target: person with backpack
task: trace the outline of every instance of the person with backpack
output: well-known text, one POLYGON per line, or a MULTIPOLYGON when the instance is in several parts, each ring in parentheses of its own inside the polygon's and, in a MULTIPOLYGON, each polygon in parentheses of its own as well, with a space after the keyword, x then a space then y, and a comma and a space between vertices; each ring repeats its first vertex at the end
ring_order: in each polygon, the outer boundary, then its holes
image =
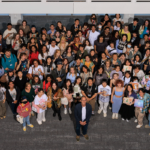
POLYGON ((10 69, 15 70, 15 69, 17 65, 17 59, 15 55, 11 53, 11 50, 10 49, 6 49, 5 52, 5 53, 2 58, 1 61, 3 67, 5 71, 5 73, 10 69))

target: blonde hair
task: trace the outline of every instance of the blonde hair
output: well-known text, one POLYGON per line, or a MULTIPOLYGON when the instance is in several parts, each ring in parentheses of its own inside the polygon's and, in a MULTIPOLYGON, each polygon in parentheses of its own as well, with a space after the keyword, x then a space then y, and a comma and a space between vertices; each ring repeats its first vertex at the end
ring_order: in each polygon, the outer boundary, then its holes
POLYGON ((25 90, 29 84, 31 87, 31 85, 28 81, 25 85, 25 90))
POLYGON ((70 67, 69 77, 71 74, 71 68, 73 68, 75 73, 76 78, 77 76, 77 71, 75 67, 70 67))
POLYGON ((62 40, 64 40, 66 44, 66 39, 63 35, 60 40, 60 46, 61 48, 62 40))

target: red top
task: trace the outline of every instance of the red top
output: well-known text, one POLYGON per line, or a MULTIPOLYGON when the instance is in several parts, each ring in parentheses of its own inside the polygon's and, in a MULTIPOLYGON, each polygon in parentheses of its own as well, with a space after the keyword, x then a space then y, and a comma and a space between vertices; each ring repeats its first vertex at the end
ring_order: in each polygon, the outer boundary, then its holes
POLYGON ((39 52, 38 51, 35 53, 31 53, 29 54, 29 58, 28 59, 30 60, 30 64, 32 64, 33 60, 35 59, 39 60, 38 59, 39 52))
POLYGON ((28 116, 29 116, 29 114, 31 111, 31 107, 29 102, 28 102, 23 106, 22 106, 21 102, 17 108, 17 112, 19 115, 24 117, 24 118, 28 116))
MULTIPOLYGON (((46 83, 46 93, 48 89, 50 86, 51 88, 51 82, 47 82, 49 83, 46 83)), ((45 91, 45 81, 43 81, 43 88, 45 91)))

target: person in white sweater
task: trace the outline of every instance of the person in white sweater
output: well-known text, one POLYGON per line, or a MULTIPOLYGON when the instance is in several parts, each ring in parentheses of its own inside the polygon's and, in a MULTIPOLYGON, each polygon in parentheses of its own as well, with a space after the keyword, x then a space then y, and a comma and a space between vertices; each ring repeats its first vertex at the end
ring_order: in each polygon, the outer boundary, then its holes
POLYGON ((137 65, 133 71, 133 76, 137 76, 139 80, 142 80, 145 75, 143 71, 143 69, 142 71, 139 65, 137 65))

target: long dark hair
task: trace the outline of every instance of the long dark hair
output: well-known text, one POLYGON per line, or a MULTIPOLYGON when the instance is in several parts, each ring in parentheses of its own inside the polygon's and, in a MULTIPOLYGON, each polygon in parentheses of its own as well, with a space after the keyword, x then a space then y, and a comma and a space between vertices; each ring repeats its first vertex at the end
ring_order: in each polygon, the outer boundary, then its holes
POLYGON ((70 82, 69 91, 68 89, 69 93, 73 93, 73 89, 72 84, 70 79, 67 79, 64 85, 64 88, 67 89, 67 87, 66 83, 69 82, 70 82))
POLYGON ((47 59, 51 58, 49 59, 51 59, 50 67, 52 67, 53 62, 51 56, 47 56, 45 66, 47 66, 47 59))
POLYGON ((51 78, 51 83, 53 80, 53 78, 51 74, 47 74, 49 75, 46 75, 45 83, 49 83, 47 81, 48 76, 49 77, 51 78))
POLYGON ((59 89, 58 85, 56 81, 54 81, 53 80, 52 85, 55 84, 56 84, 56 89, 55 91, 52 87, 52 93, 55 94, 58 90, 59 89))
POLYGON ((48 55, 48 50, 47 46, 43 44, 40 50, 40 53, 43 58, 44 56, 44 54, 42 49, 44 48, 42 47, 46 47, 46 52, 48 55))
POLYGON ((30 49, 30 54, 34 53, 32 52, 32 48, 33 46, 36 50, 35 51, 36 54, 37 50, 37 47, 34 45, 32 45, 30 49))
POLYGON ((32 80, 32 85, 39 84, 41 83, 41 81, 38 75, 35 75, 32 80), (35 78, 38 78, 38 83, 35 83, 35 78))
POLYGON ((128 84, 125 91, 124 96, 124 97, 128 97, 129 91, 128 92, 128 87, 129 85, 132 89, 132 93, 134 93, 132 84, 128 84))
POLYGON ((104 73, 104 67, 103 66, 99 66, 97 70, 97 71, 96 75, 97 74, 99 73, 99 69, 102 69, 102 71, 103 69, 102 74, 104 73))

